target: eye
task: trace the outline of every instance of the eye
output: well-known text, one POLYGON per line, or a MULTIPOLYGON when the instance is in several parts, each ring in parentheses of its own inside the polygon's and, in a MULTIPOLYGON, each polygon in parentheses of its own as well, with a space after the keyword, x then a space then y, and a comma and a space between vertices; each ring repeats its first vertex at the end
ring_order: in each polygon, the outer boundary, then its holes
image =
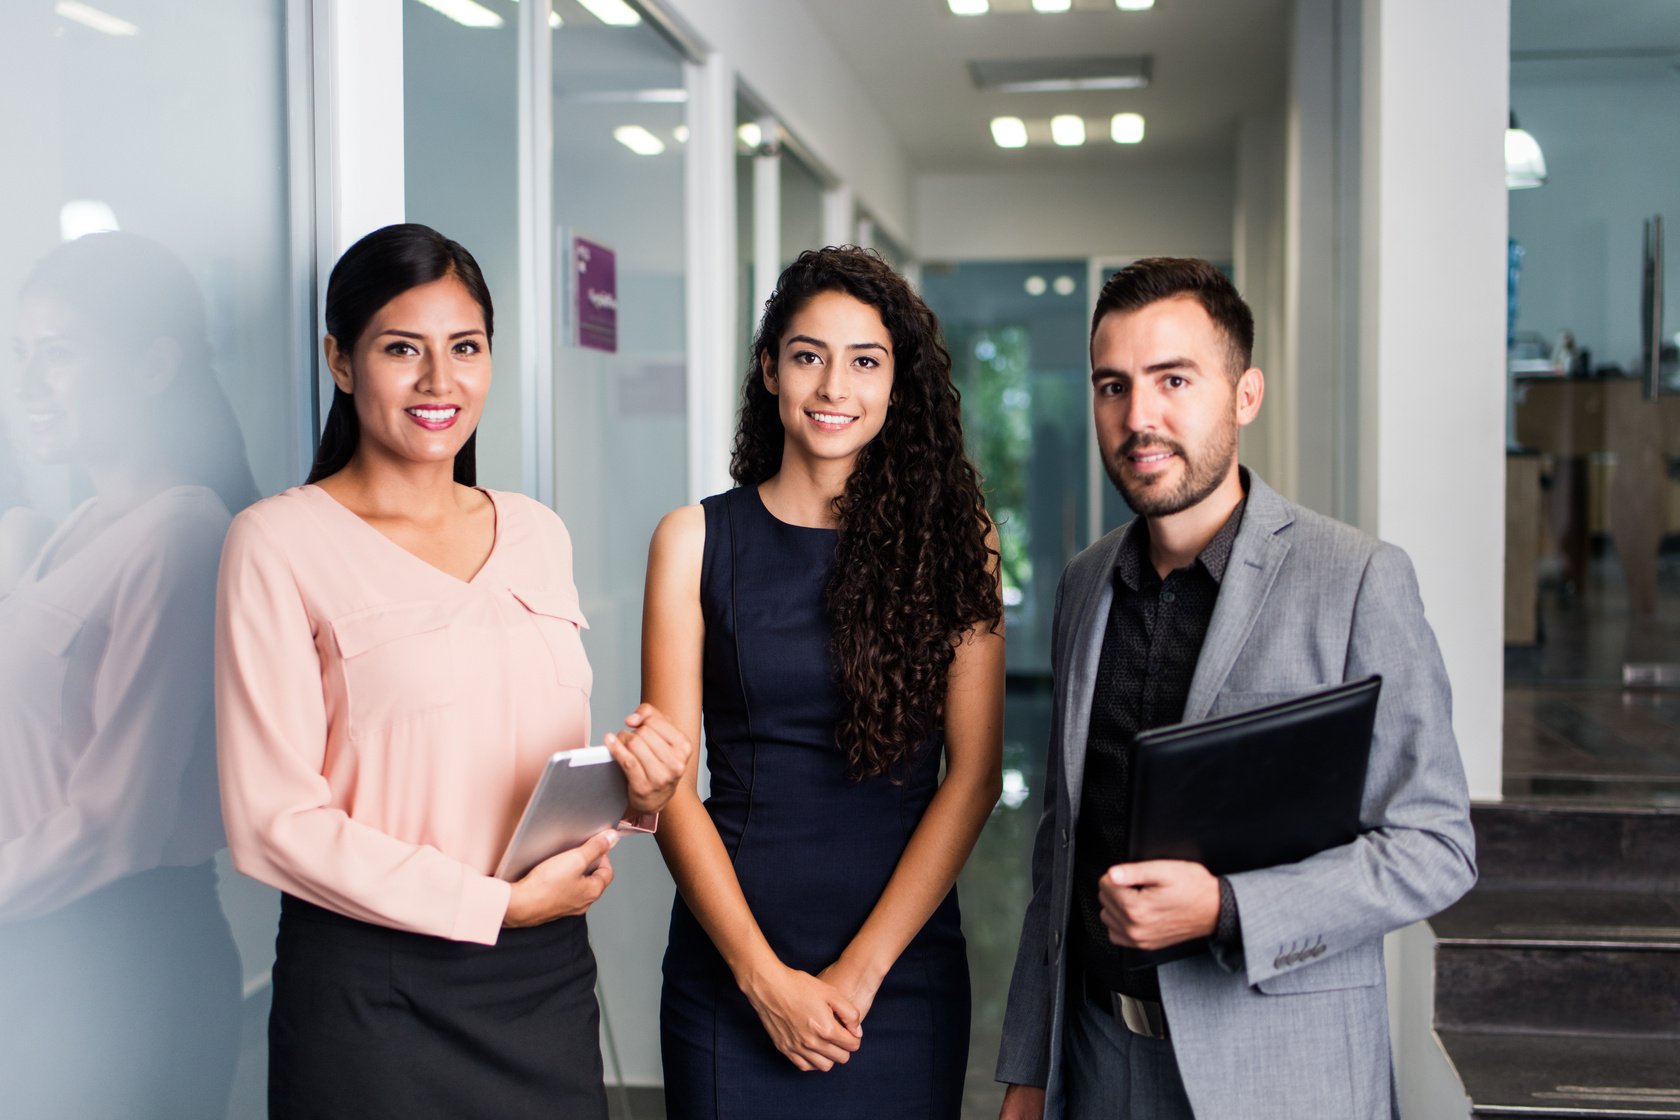
POLYGON ((863 355, 856 358, 856 364, 865 369, 875 369, 880 367, 880 360, 872 356, 863 355))
POLYGON ((418 350, 410 342, 398 340, 388 343, 384 348, 385 353, 395 356, 406 356, 418 354, 418 350))
POLYGON ((819 364, 822 360, 820 355, 813 351, 809 350, 802 350, 795 353, 792 357, 794 363, 804 365, 810 365, 819 364))
POLYGON ((1174 375, 1169 375, 1165 380, 1166 385, 1170 388, 1181 388, 1189 384, 1188 380, 1182 376, 1174 375))
POLYGON ((475 339, 457 341, 454 347, 454 353, 462 355, 475 355, 482 352, 483 348, 481 343, 475 339))
POLYGON ((1119 381, 1111 380, 1098 384, 1096 391, 1098 395, 1112 397, 1122 395, 1127 387, 1119 381))

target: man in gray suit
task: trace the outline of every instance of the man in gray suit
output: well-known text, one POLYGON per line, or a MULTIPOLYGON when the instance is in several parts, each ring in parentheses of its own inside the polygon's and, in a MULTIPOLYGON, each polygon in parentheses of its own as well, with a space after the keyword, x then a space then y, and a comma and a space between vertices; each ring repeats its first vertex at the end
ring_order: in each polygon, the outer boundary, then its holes
POLYGON ((1137 515, 1069 563, 1058 591, 1052 642, 1055 689, 1045 800, 1033 854, 1033 888, 1010 992, 997 1078, 1008 1084, 1003 1117, 1154 1120, 1374 1120, 1396 1116, 1381 937, 1437 912, 1466 892, 1475 876, 1466 784, 1450 722, 1450 689, 1409 561, 1401 550, 1290 503, 1237 463, 1238 431, 1257 416, 1265 389, 1261 370, 1251 367, 1253 317, 1228 280, 1206 262, 1160 258, 1138 261, 1110 279, 1098 300, 1091 339, 1095 430, 1108 474, 1137 515), (1197 862, 1128 860, 1129 752, 1138 730, 1250 709, 1373 674, 1383 678, 1357 839, 1294 864, 1217 878, 1197 862), (1208 949, 1153 969, 1127 968, 1119 948, 1155 948, 1200 939, 1208 949))

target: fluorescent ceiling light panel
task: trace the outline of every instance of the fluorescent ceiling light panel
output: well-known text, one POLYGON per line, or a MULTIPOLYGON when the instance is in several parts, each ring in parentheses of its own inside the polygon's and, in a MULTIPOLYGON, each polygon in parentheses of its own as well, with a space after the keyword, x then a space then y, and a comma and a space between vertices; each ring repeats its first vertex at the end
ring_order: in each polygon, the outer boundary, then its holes
POLYGON ((1035 11, 1043 13, 1056 13, 1069 11, 1071 7, 1071 0, 1032 0, 1032 6, 1035 11))
POLYGON ((1001 148, 1024 148, 1027 143, 1027 132, 1025 124, 1020 117, 1005 116, 993 118, 990 125, 994 142, 1001 148))
POLYGON ((947 0, 948 6, 952 14, 962 16, 982 15, 989 11, 989 0, 947 0))
POLYGON ((1123 55, 1025 59, 980 60, 968 62, 971 79, 977 89, 1005 92, 1062 92, 1082 90, 1112 90, 1145 88, 1150 82, 1151 58, 1147 55, 1123 55))
POLYGON ((1086 138, 1085 122, 1082 117, 1072 114, 1061 114, 1051 118, 1051 134, 1055 145, 1067 147, 1082 146, 1086 138))
POLYGON ((1115 114, 1111 120, 1111 137, 1114 142, 1120 144, 1133 144, 1141 142, 1145 133, 1145 120, 1140 114, 1129 112, 1115 114))
POLYGON ((615 128, 613 135, 616 140, 637 154, 647 156, 658 155, 665 150, 665 144, 645 128, 639 125, 626 125, 615 128))
POLYGON ((478 29, 490 29, 502 27, 505 21, 499 14, 486 8, 472 0, 419 0, 424 4, 440 14, 463 26, 478 29))
POLYGON ((1124 11, 1143 11, 1153 9, 1156 0, 1116 0, 1117 8, 1124 11))
POLYGON ((577 0, 581 5, 603 23, 612 26, 633 26, 641 23, 641 16, 623 0, 577 0))
POLYGON ((125 37, 137 35, 140 29, 135 24, 75 0, 60 0, 53 10, 60 16, 107 35, 125 37))

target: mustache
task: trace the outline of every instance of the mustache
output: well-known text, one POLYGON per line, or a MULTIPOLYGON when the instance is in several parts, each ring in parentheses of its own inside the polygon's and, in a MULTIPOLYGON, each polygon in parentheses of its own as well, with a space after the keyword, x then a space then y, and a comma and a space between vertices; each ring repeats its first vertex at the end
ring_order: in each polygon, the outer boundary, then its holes
POLYGON ((1153 451, 1165 451, 1182 456, 1184 452, 1182 445, 1156 436, 1146 436, 1140 433, 1136 433, 1124 442, 1116 451, 1117 456, 1126 457, 1136 454, 1153 451))

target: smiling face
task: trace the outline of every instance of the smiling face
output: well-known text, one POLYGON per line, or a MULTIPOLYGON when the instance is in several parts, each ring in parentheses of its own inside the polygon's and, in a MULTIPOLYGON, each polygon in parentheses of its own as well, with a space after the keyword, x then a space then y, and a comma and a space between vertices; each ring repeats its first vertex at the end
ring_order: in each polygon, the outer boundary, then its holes
POLYGON ((353 462, 450 463, 478 425, 491 379, 491 359, 482 308, 462 283, 451 275, 407 290, 388 302, 373 316, 350 352, 329 335, 325 344, 328 364, 337 387, 353 395, 360 435, 353 462))
POLYGON ((883 429, 891 399, 894 375, 892 338, 875 308, 843 292, 827 291, 810 298, 791 318, 774 357, 761 352, 760 369, 767 390, 778 398, 778 412, 784 431, 784 465, 796 458, 853 463, 861 450, 883 429))
POLYGON ((28 294, 20 303, 14 344, 20 375, 17 392, 26 415, 29 450, 39 462, 91 464, 119 460, 143 446, 153 411, 148 406, 161 375, 150 368, 165 359, 160 343, 150 349, 159 353, 133 353, 104 337, 81 313, 48 294, 28 294))
POLYGON ((1237 486, 1237 432, 1258 414, 1264 383, 1259 369, 1249 368, 1232 377, 1229 342, 1195 298, 1176 297, 1153 302, 1135 310, 1107 314, 1098 325, 1092 341, 1093 410, 1096 432, 1106 471, 1130 507, 1141 515, 1160 519, 1192 508, 1226 485, 1237 486))

